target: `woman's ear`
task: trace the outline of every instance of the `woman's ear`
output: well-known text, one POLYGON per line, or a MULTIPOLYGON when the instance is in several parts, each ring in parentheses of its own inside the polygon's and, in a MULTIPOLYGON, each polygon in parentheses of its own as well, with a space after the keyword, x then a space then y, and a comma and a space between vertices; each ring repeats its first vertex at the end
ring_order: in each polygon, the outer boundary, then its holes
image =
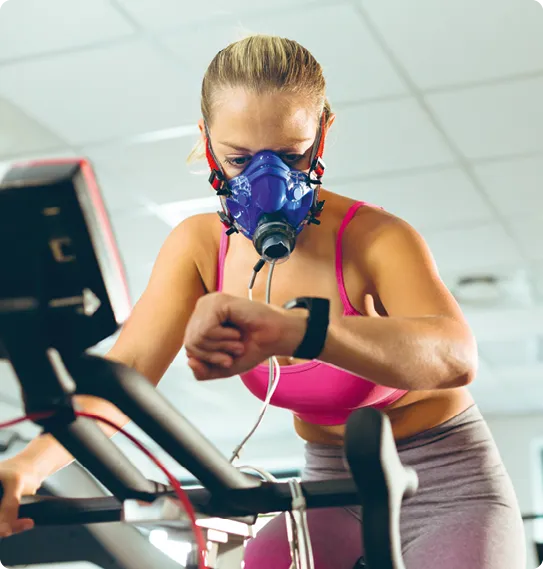
POLYGON ((202 139, 205 144, 206 141, 206 132, 204 120, 203 118, 200 118, 198 122, 198 125, 202 139))
POLYGON ((325 126, 325 134, 327 135, 336 118, 336 115, 333 113, 331 113, 325 126))

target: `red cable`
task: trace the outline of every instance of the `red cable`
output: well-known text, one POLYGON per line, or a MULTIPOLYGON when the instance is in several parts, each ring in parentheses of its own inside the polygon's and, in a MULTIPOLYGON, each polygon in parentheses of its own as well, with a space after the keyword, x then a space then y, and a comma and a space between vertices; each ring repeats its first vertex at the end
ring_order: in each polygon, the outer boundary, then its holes
POLYGON ((53 416, 53 412, 43 412, 41 413, 35 413, 25 416, 10 420, 0 424, 0 430, 6 428, 19 424, 28 420, 35 421, 49 418, 53 416))
MULTIPOLYGON (((199 552, 199 569, 208 569, 206 562, 206 553, 207 549, 202 532, 201 528, 197 525, 195 513, 191 503, 179 482, 169 471, 138 439, 110 420, 95 414, 77 411, 75 416, 88 418, 97 421, 101 422, 120 432, 127 438, 142 452, 164 473, 172 487, 177 497, 182 504, 191 522, 192 528, 197 544, 199 552)), ((18 424, 27 420, 34 421, 45 419, 54 416, 54 412, 43 412, 39 413, 35 413, 8 421, 0 424, 0 430, 18 424)))

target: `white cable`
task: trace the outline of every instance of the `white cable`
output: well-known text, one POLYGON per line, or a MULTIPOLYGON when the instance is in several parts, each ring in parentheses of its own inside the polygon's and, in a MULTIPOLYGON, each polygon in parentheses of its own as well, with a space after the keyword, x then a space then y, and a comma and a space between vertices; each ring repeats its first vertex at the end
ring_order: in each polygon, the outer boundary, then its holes
POLYGON ((278 479, 274 477, 271 473, 261 468, 248 465, 245 465, 237 467, 239 471, 243 472, 244 471, 253 471, 259 474, 262 478, 262 479, 270 482, 277 483, 278 479))
MULTIPOLYGON (((280 366, 276 357, 272 356, 269 360, 269 377, 266 397, 256 422, 248 434, 234 450, 230 460, 232 462, 239 457, 241 451, 260 425, 268 408, 279 383, 280 377, 280 366)), ((265 299, 267 304, 270 304, 271 298, 271 286, 272 278, 275 266, 275 261, 270 262, 270 268, 267 280, 266 289, 266 294, 265 299)), ((248 288, 249 298, 252 302, 252 289, 256 280, 257 270, 254 270, 248 288)))
POLYGON ((306 509, 307 505, 299 481, 291 478, 288 482, 292 497, 292 509, 286 517, 287 530, 287 534, 291 551, 292 563, 290 569, 314 569, 314 561, 309 530, 308 526, 306 509))
MULTIPOLYGON (((264 405, 267 408, 276 389, 280 378, 280 367, 276 357, 272 356, 269 361, 269 375, 267 396, 264 405), (274 365, 276 375, 274 380, 274 365)), ((271 304, 271 286, 272 278, 275 266, 275 261, 273 261, 270 266, 266 287, 266 304, 271 304)), ((263 412, 265 412, 264 408, 263 412)))
MULTIPOLYGON (((292 497, 292 510, 286 513, 287 534, 291 553, 292 563, 289 569, 314 569, 314 561, 309 530, 307 522, 306 503, 299 481, 291 479, 289 485, 292 497)), ((269 360, 269 377, 267 394, 256 423, 248 434, 236 448, 230 460, 232 462, 239 457, 240 452, 259 426, 262 420, 280 381, 280 366, 276 357, 272 356, 269 360)), ((267 280, 265 301, 267 305, 271 303, 271 282, 276 262, 271 262, 267 280)), ((275 478, 265 470, 250 466, 241 466, 239 471, 252 470, 258 473, 264 480, 275 482, 275 478)), ((254 269, 248 289, 249 299, 253 300, 252 290, 255 282, 258 270, 254 269)))

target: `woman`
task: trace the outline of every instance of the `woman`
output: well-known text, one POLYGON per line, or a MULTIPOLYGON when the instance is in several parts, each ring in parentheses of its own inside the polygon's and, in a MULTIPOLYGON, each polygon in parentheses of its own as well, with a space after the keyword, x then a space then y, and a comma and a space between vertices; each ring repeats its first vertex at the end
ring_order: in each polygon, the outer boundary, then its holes
MULTIPOLYGON (((403 463, 418 470, 420 492, 404 502, 401 525, 405 562, 408 569, 430 568, 437 561, 442 569, 521 569, 525 566, 523 528, 513 489, 488 428, 466 387, 476 375, 477 359, 475 342, 460 309, 441 281, 426 244, 410 225, 381 209, 325 191, 315 192, 323 172, 319 157, 334 117, 327 102, 321 67, 307 50, 293 41, 276 37, 254 36, 228 46, 212 60, 202 84, 202 142, 214 174, 212 184, 220 193, 224 208, 223 224, 246 235, 228 236, 214 214, 197 215, 182 222, 167 239, 159 255, 149 283, 108 357, 134 367, 156 385, 186 340, 189 363, 199 381, 241 374, 244 382, 258 397, 265 398, 268 374, 266 365, 256 365, 273 355, 279 356, 282 376, 271 403, 293 410, 295 431, 307 442, 304 479, 347 477, 341 448, 346 418, 355 407, 370 406, 382 409, 390 419, 403 463), (304 172, 301 195, 315 196, 303 221, 289 221, 290 241, 268 254, 290 258, 275 268, 270 306, 265 304, 264 276, 256 280, 253 303, 247 299, 247 281, 266 244, 256 238, 264 213, 250 229, 240 216, 248 211, 231 190, 259 159, 291 179, 304 172), (304 296, 330 298, 330 323, 317 361, 299 361, 316 357, 309 349, 298 350, 306 332, 306 311, 278 308, 291 298, 304 296), (304 223, 319 216, 320 225, 304 223)), ((17 520, 17 506, 21 495, 35 492, 45 478, 69 462, 71 457, 49 436, 41 436, 15 457, 0 464, 0 479, 6 489, 0 512, 0 533, 4 535, 30 528, 31 520, 17 520)), ((361 556, 359 509, 337 508, 308 514, 317 569, 351 569, 361 556)), ((279 517, 269 523, 247 547, 246 569, 288 568, 290 559, 283 518, 279 517)), ((81 397, 81 406, 119 421, 118 412, 102 401, 81 397)))

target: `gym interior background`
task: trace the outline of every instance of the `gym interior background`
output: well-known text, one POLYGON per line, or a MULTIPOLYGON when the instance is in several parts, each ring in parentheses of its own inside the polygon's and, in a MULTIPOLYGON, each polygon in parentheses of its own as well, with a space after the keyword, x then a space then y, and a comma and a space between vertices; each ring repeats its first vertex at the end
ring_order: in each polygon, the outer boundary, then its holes
MULTIPOLYGON (((85 155, 94 163, 122 253, 134 301, 142 293, 159 247, 173 226, 185 217, 201 211, 215 211, 218 205, 207 183, 206 164, 185 166, 185 159, 198 135, 200 80, 209 61, 220 48, 252 31, 290 36, 308 47, 323 64, 337 118, 326 148, 327 186, 338 192, 381 205, 409 221, 428 241, 445 281, 461 303, 480 344, 480 372, 471 389, 489 423, 516 488, 522 511, 543 513, 543 6, 535 0, 457 0, 451 3, 428 0, 276 0, 272 3, 240 0, 9 0, 0 7, 0 174, 14 159, 85 155)), ((251 427, 260 406, 237 379, 207 383, 195 382, 181 353, 158 388, 226 454, 251 427)), ((245 461, 279 472, 296 470, 302 462, 302 443, 294 436, 288 412, 272 408, 245 453, 245 461)), ((17 415, 20 408, 18 389, 7 364, 0 368, 0 421, 17 415)), ((538 566, 533 541, 543 541, 543 528, 530 521, 527 526, 528 569, 538 566)), ((119 441, 144 471, 155 474, 139 456, 119 441)), ((28 424, 18 431, 24 440, 37 432, 28 424)))

